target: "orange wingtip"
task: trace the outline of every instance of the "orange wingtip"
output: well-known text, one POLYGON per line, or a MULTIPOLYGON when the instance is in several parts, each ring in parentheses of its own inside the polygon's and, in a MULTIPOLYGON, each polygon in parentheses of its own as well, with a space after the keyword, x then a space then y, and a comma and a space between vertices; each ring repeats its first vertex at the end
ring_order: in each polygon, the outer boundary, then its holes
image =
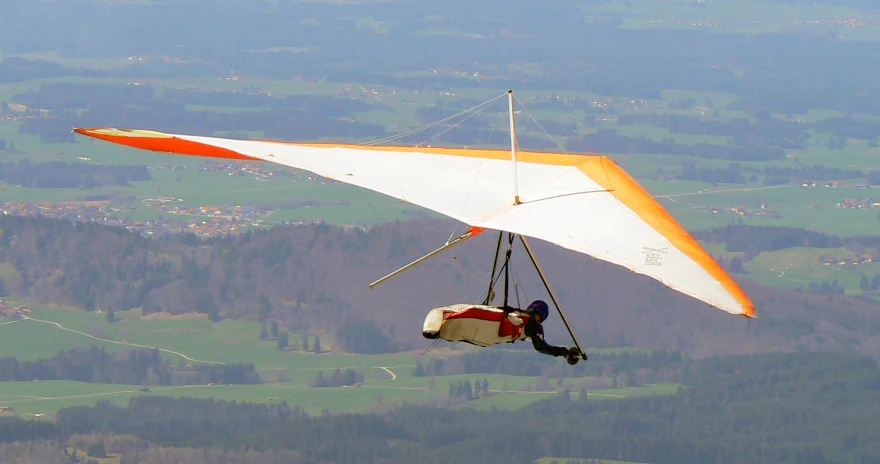
POLYGON ((601 157, 585 158, 579 167, 583 172, 615 197, 671 242, 675 246, 693 260, 720 283, 736 300, 742 308, 742 315, 751 318, 757 317, 755 307, 747 295, 733 279, 672 216, 668 211, 664 208, 626 172, 609 158, 601 157))
POLYGON ((73 131, 79 134, 121 145, 147 150, 192 156, 199 156, 215 158, 247 160, 259 161, 259 159, 252 157, 224 148, 187 140, 159 132, 106 128, 74 128, 73 131))

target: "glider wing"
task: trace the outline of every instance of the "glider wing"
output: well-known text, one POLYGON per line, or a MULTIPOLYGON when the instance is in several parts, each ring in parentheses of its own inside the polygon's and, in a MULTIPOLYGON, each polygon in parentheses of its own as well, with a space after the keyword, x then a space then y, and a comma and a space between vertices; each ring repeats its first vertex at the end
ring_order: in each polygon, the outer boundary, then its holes
POLYGON ((76 128, 77 133, 115 143, 148 150, 186 155, 271 162, 309 171, 328 178, 379 192, 440 213, 476 227, 506 231, 540 239, 610 262, 651 277, 674 289, 730 313, 755 317, 755 307, 738 285, 676 220, 630 176, 610 158, 597 155, 577 155, 531 152, 517 152, 518 191, 521 203, 514 206, 511 152, 494 150, 346 145, 334 143, 296 143, 228 139, 134 130, 76 128))

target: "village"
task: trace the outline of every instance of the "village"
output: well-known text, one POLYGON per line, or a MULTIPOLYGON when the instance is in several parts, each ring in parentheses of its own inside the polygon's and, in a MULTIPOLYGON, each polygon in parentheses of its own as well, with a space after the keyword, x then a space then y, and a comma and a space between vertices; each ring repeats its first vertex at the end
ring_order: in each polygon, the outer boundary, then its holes
POLYGON ((841 258, 824 256, 820 257, 820 263, 826 266, 832 266, 837 269, 839 269, 844 266, 856 266, 862 264, 874 263, 875 258, 873 254, 862 253, 855 256, 845 257, 841 258))
POLYGON ((767 203, 763 202, 758 202, 755 207, 757 209, 750 209, 745 206, 724 207, 712 206, 695 206, 691 207, 692 211, 716 213, 731 213, 746 217, 759 217, 780 218, 784 217, 777 209, 769 207, 767 203))
POLYGON ((867 209, 880 207, 880 200, 876 199, 866 198, 849 198, 839 202, 835 205, 837 208, 852 209, 867 209))
MULTIPOLYGON (((279 169, 271 169, 271 165, 252 163, 220 162, 208 162, 200 165, 199 170, 205 172, 217 173, 219 172, 226 173, 231 176, 249 174, 265 177, 294 177, 297 175, 292 172, 279 169)), ((181 165, 173 167, 169 164, 161 164, 157 167, 166 169, 177 170, 182 169, 181 165)))
POLYGON ((24 216, 41 216, 68 220, 72 222, 91 222, 122 227, 145 236, 163 236, 182 233, 192 233, 202 237, 210 237, 236 234, 257 228, 276 226, 289 227, 297 227, 322 223, 322 221, 299 218, 292 221, 271 221, 267 219, 273 211, 250 206, 167 206, 171 202, 178 203, 180 199, 169 197, 161 197, 153 199, 144 200, 144 204, 167 214, 161 214, 155 219, 140 220, 127 218, 127 213, 134 211, 133 207, 115 206, 109 201, 37 202, 32 203, 16 202, 8 202, 0 203, 0 211, 3 215, 24 216))
POLYGON ((802 183, 801 186, 804 187, 814 187, 837 188, 844 188, 867 189, 871 187, 866 183, 859 183, 843 184, 839 181, 823 181, 811 180, 802 183))
POLYGON ((0 318, 15 320, 21 320, 27 317, 27 316, 33 312, 29 308, 20 306, 7 306, 7 304, 4 300, 0 299, 0 318))

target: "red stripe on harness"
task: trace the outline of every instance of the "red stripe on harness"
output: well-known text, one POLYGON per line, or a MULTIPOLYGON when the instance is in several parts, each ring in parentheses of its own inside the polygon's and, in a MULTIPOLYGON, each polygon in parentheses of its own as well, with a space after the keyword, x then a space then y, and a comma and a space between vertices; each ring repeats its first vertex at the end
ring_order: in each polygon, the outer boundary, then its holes
POLYGON ((506 318, 504 313, 499 311, 491 311, 480 308, 469 308, 453 313, 448 313, 444 315, 444 319, 449 319, 470 318, 496 322, 500 322, 506 318))
POLYGON ((524 322, 519 325, 514 325, 508 317, 504 317, 501 321, 499 329, 499 337, 513 337, 512 339, 519 338, 522 334, 524 328, 528 320, 529 316, 521 313, 516 316, 524 322))
POLYGON ((498 335, 501 337, 511 337, 515 339, 520 337, 527 322, 529 317, 527 314, 520 313, 516 315, 524 322, 519 325, 513 324, 507 316, 509 315, 501 311, 492 311, 481 308, 468 308, 463 310, 452 313, 448 313, 444 315, 444 320, 449 319, 468 319, 466 318, 495 322, 499 323, 498 335))

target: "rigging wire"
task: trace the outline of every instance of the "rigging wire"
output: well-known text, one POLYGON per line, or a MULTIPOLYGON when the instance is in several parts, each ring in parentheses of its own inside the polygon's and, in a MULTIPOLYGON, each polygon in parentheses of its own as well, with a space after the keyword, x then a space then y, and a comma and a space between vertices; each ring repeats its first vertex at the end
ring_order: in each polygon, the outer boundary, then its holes
POLYGON ((438 344, 442 339, 438 338, 434 340, 434 342, 429 345, 429 347, 424 350, 421 354, 422 356, 433 350, 438 344))
MULTIPOLYGON (((456 219, 461 222, 460 217, 461 218, 472 194, 478 177, 485 159, 481 158, 475 174, 467 196, 463 204, 460 212, 456 219)), ((490 146, 492 136, 494 135, 496 126, 500 117, 503 112, 503 108, 496 113, 495 118, 490 126, 490 131, 485 146, 490 146)), ((457 231, 458 223, 456 224, 447 240, 447 244, 452 239, 457 231)))
MULTIPOLYGON (((551 141, 565 154, 569 154, 570 153, 555 140, 528 110, 515 94, 514 96, 528 115, 538 126, 551 141)), ((596 151, 587 146, 579 137, 575 135, 570 133, 569 140, 574 140, 582 146, 588 152, 594 152, 596 151)), ((608 176, 603 163, 602 168, 603 173, 608 177, 608 176)))
POLYGON ((492 272, 487 272, 486 274, 481 281, 474 285, 470 291, 460 300, 460 303, 464 303, 476 289, 482 285, 489 277, 491 273, 492 272))
MULTIPOLYGON (((493 103, 508 95, 505 93, 450 116, 426 125, 398 134, 383 138, 364 144, 366 146, 374 146, 382 143, 387 142, 431 128, 449 121, 466 114, 471 113, 465 118, 452 125, 445 130, 427 139, 426 142, 431 140, 456 127, 479 113, 493 103)), ((361 189, 355 189, 357 194, 383 223, 389 223, 388 219, 384 217, 370 200, 366 198, 361 189)), ((450 287, 432 270, 431 275, 450 294, 454 293, 450 287)), ((471 193, 478 177, 475 175, 474 181, 472 184, 471 193)), ((457 229, 454 229, 452 235, 447 240, 448 244, 457 229)), ((474 291, 472 289, 468 296, 474 291)), ((464 206, 462 212, 459 216, 463 214, 464 206)), ((402 245, 407 248, 406 244, 402 245)))
MULTIPOLYGON (((522 308, 519 298, 519 293, 522 286, 520 284, 521 281, 518 277, 517 273, 513 270, 516 290, 517 302, 519 308, 522 308)), ((526 291, 522 289, 523 296, 527 302, 532 301, 528 297, 526 291)))
MULTIPOLYGON (((465 114, 475 111, 479 112, 487 106, 504 97, 508 94, 504 93, 489 100, 455 114, 426 125, 386 137, 378 139, 368 143, 362 144, 366 146, 373 146, 401 138, 439 125, 454 119, 465 114)), ((461 121, 451 127, 454 127, 464 121, 461 121)), ((428 140, 432 139, 437 136, 435 136, 428 140)))
MULTIPOLYGON (((512 252, 513 240, 514 234, 508 233, 508 248, 505 254, 504 263, 501 267, 497 269, 497 274, 493 275, 493 279, 490 282, 489 291, 489 295, 487 295, 487 302, 483 304, 489 304, 489 297, 492 296, 494 288, 503 275, 505 276, 504 307, 506 306, 508 294, 508 287, 509 279, 507 278, 508 274, 510 258, 512 252)), ((496 249, 495 265, 493 265, 493 274, 497 265, 497 260, 500 255, 500 246, 502 237, 505 232, 501 231, 499 235, 498 247, 496 249)))
POLYGON ((495 272, 497 268, 498 264, 498 260, 500 253, 501 245, 503 236, 503 232, 499 231, 495 252, 493 260, 493 264, 492 269, 490 273, 492 278, 489 285, 486 297, 483 304, 485 305, 489 305, 494 298, 493 290, 494 284, 495 272))
POLYGON ((469 115, 460 121, 456 122, 457 123, 451 125, 444 130, 425 140, 418 145, 421 145, 427 143, 445 133, 457 127, 469 119, 475 116, 481 112, 487 105, 474 111, 469 115))
POLYGON ((517 308, 522 308, 519 296, 519 282, 516 278, 516 275, 514 271, 514 285, 515 295, 517 302, 517 308))
POLYGON ((505 258, 505 274, 504 295, 504 299, 503 306, 506 307, 508 306, 510 265, 509 265, 512 252, 514 237, 515 239, 515 234, 511 233, 508 233, 508 247, 505 258))
MULTIPOLYGON (((417 146, 427 143, 455 128, 480 113, 493 103, 507 96, 507 91, 495 97, 452 115, 429 124, 397 134, 372 141, 362 145, 369 146, 374 146, 408 136, 440 125, 453 120, 463 115, 467 116, 420 143, 417 146)), ((512 234, 509 238, 505 261, 497 275, 493 275, 497 262, 497 254, 500 249, 496 249, 496 258, 493 270, 469 291, 462 300, 466 299, 473 293, 474 289, 490 277, 489 292, 487 300, 504 272, 505 278, 504 304, 507 304, 510 267, 509 265, 512 248, 513 237, 512 234)), ((515 94, 514 97, 521 107, 530 118, 541 130, 564 154, 568 152, 549 133, 515 94)), ((483 162, 482 158, 459 216, 460 218, 472 194, 483 162)), ((362 193, 358 191, 360 197, 383 222, 388 223, 388 221, 362 193)), ((499 110, 491 126, 486 145, 490 143, 495 131, 498 119, 504 110, 499 110)), ((520 288, 518 277, 514 270, 514 282, 517 305, 521 304, 519 296, 520 288)), ((448 291, 452 290, 432 271, 432 276, 448 291)), ((451 241, 457 230, 457 222, 446 242, 447 244, 451 241)), ((523 296, 527 297, 523 289, 523 296)), ((499 235, 499 246, 501 237, 499 235)))
POLYGON ((558 143, 540 123, 531 113, 517 96, 514 93, 514 97, 526 113, 536 124, 543 132, 563 153, 568 154, 567 150, 558 143))

